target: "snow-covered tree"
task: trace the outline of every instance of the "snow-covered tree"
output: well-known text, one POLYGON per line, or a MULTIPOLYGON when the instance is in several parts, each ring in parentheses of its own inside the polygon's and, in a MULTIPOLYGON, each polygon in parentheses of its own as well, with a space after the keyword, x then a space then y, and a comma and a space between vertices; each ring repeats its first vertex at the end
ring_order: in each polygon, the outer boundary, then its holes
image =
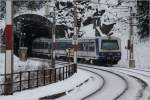
POLYGON ((137 8, 138 20, 138 24, 139 32, 138 33, 142 39, 150 36, 149 25, 149 15, 150 17, 149 12, 149 3, 150 1, 148 0, 142 0, 144 1, 139 0, 141 1, 137 1, 137 6, 138 10, 137 8))

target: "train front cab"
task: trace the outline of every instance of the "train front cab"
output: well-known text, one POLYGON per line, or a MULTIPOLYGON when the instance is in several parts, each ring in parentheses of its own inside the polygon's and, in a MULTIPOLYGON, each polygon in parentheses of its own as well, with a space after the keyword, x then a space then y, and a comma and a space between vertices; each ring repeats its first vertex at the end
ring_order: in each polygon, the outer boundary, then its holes
POLYGON ((118 62, 121 58, 121 40, 119 38, 115 37, 110 37, 112 38, 107 37, 103 37, 103 38, 96 39, 96 45, 97 51, 96 49, 98 57, 97 62, 99 63, 97 64, 106 65, 106 64, 113 65, 118 63, 118 62))

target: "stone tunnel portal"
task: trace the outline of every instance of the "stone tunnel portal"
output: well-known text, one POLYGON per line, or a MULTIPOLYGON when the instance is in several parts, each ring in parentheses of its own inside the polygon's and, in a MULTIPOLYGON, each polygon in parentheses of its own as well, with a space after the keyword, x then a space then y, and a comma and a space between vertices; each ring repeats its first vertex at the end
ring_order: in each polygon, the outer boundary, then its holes
MULTIPOLYGON (((52 37, 51 33, 52 27, 52 23, 46 18, 42 16, 33 14, 26 14, 18 16, 13 19, 14 23, 13 25, 14 27, 14 31, 13 29, 14 35, 14 51, 15 55, 19 56, 18 55, 19 46, 22 45, 28 47, 28 56, 30 56, 31 55, 32 45, 33 40, 37 38, 42 37, 50 38, 52 37), (23 42, 22 44, 20 43, 23 42)), ((56 37, 64 37, 65 35, 65 31, 64 33, 65 26, 56 26, 56 37)))

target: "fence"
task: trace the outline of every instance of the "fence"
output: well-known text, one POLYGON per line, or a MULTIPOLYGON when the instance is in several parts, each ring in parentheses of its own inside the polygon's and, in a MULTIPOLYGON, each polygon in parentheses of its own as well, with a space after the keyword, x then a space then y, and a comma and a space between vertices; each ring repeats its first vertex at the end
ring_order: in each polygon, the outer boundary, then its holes
MULTIPOLYGON (((24 90, 34 88, 41 86, 43 86, 63 80, 73 75, 77 70, 76 66, 74 64, 70 64, 70 65, 58 68, 52 68, 43 70, 39 70, 27 71, 17 72, 13 73, 13 93, 15 92, 24 90)), ((5 94, 4 88, 7 86, 11 85, 7 83, 2 83, 4 84, 0 84, 1 88, 1 92, 0 94, 3 95, 5 94)), ((2 76, 7 76, 6 74, 2 74, 2 76)))

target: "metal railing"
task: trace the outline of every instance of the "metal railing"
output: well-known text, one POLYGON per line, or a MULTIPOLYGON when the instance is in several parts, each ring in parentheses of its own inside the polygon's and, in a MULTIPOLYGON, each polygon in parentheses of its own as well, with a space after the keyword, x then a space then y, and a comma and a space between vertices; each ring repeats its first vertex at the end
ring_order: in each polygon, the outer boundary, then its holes
MULTIPOLYGON (((12 80, 13 86, 13 91, 12 91, 13 93, 19 91, 25 90, 27 89, 36 88, 38 87, 47 85, 53 83, 66 79, 71 76, 78 71, 77 70, 77 69, 75 65, 74 64, 70 64, 70 65, 62 67, 57 68, 53 68, 41 70, 37 70, 27 71, 17 72, 13 73, 13 82, 12 80)), ((0 86, 1 92, 0 90, 1 94, 0 92, 1 95, 5 95, 5 87, 9 86, 11 84, 7 83, 2 83, 4 84, 0 84, 1 88, 0 86)), ((1 76, 7 77, 7 75, 5 74, 1 74, 1 76)), ((8 75, 10 75, 9 73, 8 75)))

